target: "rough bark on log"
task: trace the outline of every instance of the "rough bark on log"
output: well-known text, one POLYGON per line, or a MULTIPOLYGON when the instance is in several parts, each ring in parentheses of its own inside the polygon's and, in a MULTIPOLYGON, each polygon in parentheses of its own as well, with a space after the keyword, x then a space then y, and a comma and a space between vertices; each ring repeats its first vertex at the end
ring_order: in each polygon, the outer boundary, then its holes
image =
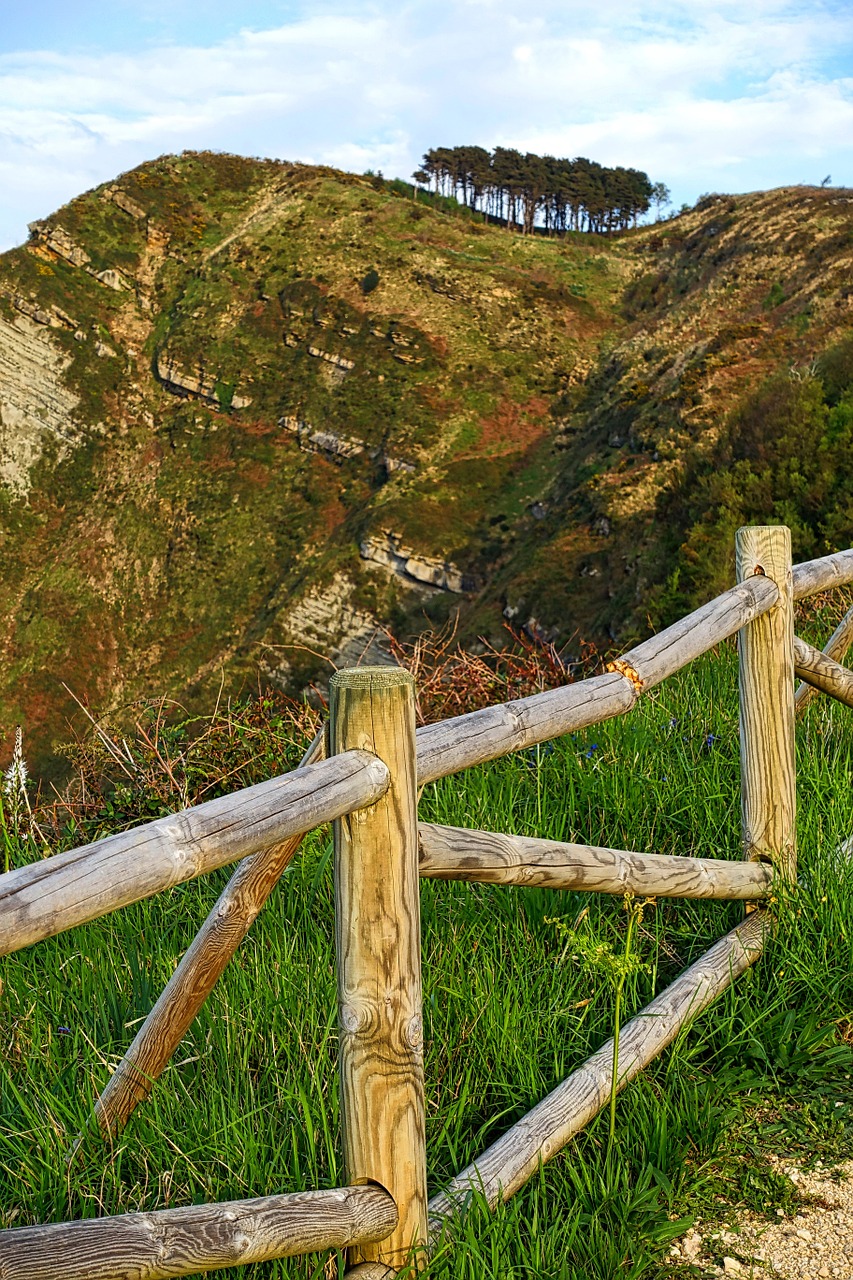
POLYGON ((421 877, 510 885, 537 886, 580 891, 705 899, 748 900, 769 896, 772 888, 772 868, 761 864, 688 857, 648 854, 421 823, 419 829, 421 877))
POLYGON ((126 1280, 135 1276, 147 1280, 171 1280, 205 1271, 381 1240, 393 1230, 398 1216, 392 1197, 380 1187, 364 1185, 331 1190, 259 1198, 21 1228, 0 1232, 0 1276, 5 1280, 126 1280))
POLYGON ((793 599, 798 600, 838 586, 846 585, 853 581, 853 549, 848 549, 837 553, 793 566, 792 585, 793 599))
MULTIPOLYGON (((842 662, 853 640, 853 607, 845 615, 825 645, 822 651, 825 656, 837 662, 842 662)), ((795 692, 795 710, 797 714, 802 712, 815 695, 816 690, 806 683, 801 683, 795 692)))
POLYGON ((193 878, 378 800, 388 785, 389 773, 382 761, 357 750, 290 773, 12 871, 0 876, 0 954, 7 954, 193 878))
POLYGON ((812 687, 834 698, 848 706, 853 707, 853 672, 814 647, 795 636, 794 641, 794 653, 795 671, 797 678, 805 682, 812 687))

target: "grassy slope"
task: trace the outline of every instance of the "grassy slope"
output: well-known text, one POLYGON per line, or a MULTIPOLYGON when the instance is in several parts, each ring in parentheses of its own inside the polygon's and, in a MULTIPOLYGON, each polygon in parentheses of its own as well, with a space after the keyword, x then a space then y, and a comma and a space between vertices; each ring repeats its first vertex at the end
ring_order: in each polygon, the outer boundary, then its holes
POLYGON ((117 266, 135 288, 117 293, 35 242, 0 259, 0 306, 8 319, 18 295, 43 308, 59 306, 82 326, 83 342, 62 327, 49 334, 71 360, 67 377, 79 396, 80 446, 57 464, 48 452, 35 470, 27 503, 0 494, 0 540, 9 551, 0 592, 0 724, 25 724, 31 758, 45 766, 75 707, 62 682, 99 709, 165 691, 192 709, 210 709, 223 674, 228 691, 256 682, 260 655, 274 668, 283 653, 297 687, 324 669, 322 659, 293 655, 289 616, 304 594, 342 575, 353 587, 352 603, 404 632, 456 610, 461 598, 445 591, 425 601, 360 561, 359 542, 390 530, 421 556, 448 558, 483 586, 460 602, 463 635, 500 638, 504 616, 572 647, 579 637, 618 645, 647 628, 649 602, 679 555, 680 530, 661 530, 656 500, 682 468, 686 450, 710 447, 725 416, 747 388, 773 369, 804 366, 848 327, 852 207, 845 192, 798 189, 708 200, 687 215, 618 239, 519 237, 438 204, 408 200, 388 185, 329 170, 205 154, 157 160, 121 177, 117 186, 147 217, 140 220, 116 207, 104 187, 79 198, 47 220, 87 250, 93 271, 117 266), (346 462, 303 452, 278 422, 283 414, 364 442, 367 451, 346 462), (214 388, 207 399, 176 397, 154 374, 163 360, 214 388), (415 463, 415 474, 383 472, 381 454, 415 463), (234 395, 252 397, 246 408, 231 409, 234 395))
POLYGON ((386 618, 400 618, 400 592, 381 575, 365 575, 356 548, 364 533, 391 527, 422 554, 452 557, 474 575, 486 572, 526 508, 548 483, 553 399, 588 366, 613 320, 628 267, 619 250, 580 238, 562 245, 526 239, 412 202, 350 175, 207 155, 157 160, 120 178, 121 191, 149 215, 135 220, 97 192, 79 198, 50 218, 89 253, 94 270, 117 265, 136 285, 135 294, 115 293, 35 243, 3 256, 0 283, 8 313, 15 295, 71 313, 87 333, 82 343, 63 329, 52 333, 71 358, 68 379, 80 396, 85 443, 57 466, 48 456, 36 470, 29 504, 7 501, 4 533, 18 554, 0 591, 6 621, 0 721, 23 720, 36 750, 64 734, 64 719, 73 707, 59 681, 101 706, 160 689, 203 704, 225 666, 233 687, 247 674, 253 681, 259 643, 287 639, 280 621, 301 593, 343 568, 356 584, 358 602, 386 618), (417 464, 417 474, 386 479, 366 456, 342 463, 302 452, 277 421, 287 413, 417 464), (155 362, 164 358, 216 385, 220 406, 169 394, 154 377, 155 362), (308 351, 311 347, 355 363, 346 374, 308 351), (253 401, 238 413, 226 411, 235 390, 253 401), (95 355, 96 339, 108 340, 116 356, 95 355), (366 295, 359 284, 374 269, 379 284, 366 295))
MULTIPOLYGON (((676 566, 684 529, 662 530, 659 499, 680 475, 688 452, 711 450, 730 411, 768 375, 781 371, 808 377, 830 345, 851 331, 850 271, 853 264, 853 198, 849 191, 798 187, 731 197, 707 196, 691 211, 669 222, 632 233, 622 244, 634 253, 638 271, 626 288, 622 306, 626 329, 614 336, 585 385, 567 397, 565 424, 547 518, 524 532, 494 587, 548 626, 571 630, 564 611, 569 599, 576 627, 592 639, 610 635, 618 644, 662 617, 654 604, 656 590, 676 566)), ((732 581, 733 563, 720 556, 715 581, 702 583, 697 604, 732 581)), ((755 510, 747 519, 787 521, 784 514, 755 510)))
MULTIPOLYGON (((4 1225, 336 1184, 340 1180, 335 1059, 332 897, 328 833, 312 835, 154 1093, 113 1149, 90 1139, 69 1174, 63 1154, 85 1120, 94 1092, 144 1016, 213 901, 221 875, 188 886, 5 960, 0 1015, 4 1046, 0 1091, 0 1219, 4 1225)), ((833 853, 853 827, 850 775, 853 743, 849 714, 835 704, 815 702, 798 730, 800 889, 795 905, 781 904, 779 926, 761 961, 619 1100, 617 1158, 609 1173, 603 1163, 604 1116, 494 1218, 472 1210, 463 1243, 436 1256, 429 1274, 450 1280, 533 1276, 567 1280, 689 1276, 667 1265, 668 1241, 698 1215, 708 1221, 738 1203, 772 1215, 793 1205, 795 1189, 764 1160, 769 1149, 832 1160, 849 1154, 853 1131, 850 1030, 853 1011, 853 869, 833 853)), ((429 1177, 435 1189, 606 1039, 612 1028, 612 998, 601 978, 572 962, 550 917, 572 921, 589 906, 583 929, 618 946, 626 920, 620 899, 429 882, 422 885, 429 1177)), ((427 788, 420 810, 427 819, 667 852, 735 857, 739 855, 736 673, 733 650, 727 645, 650 695, 627 717, 427 788)), ((741 916, 737 905, 670 903, 648 911, 639 944, 649 968, 628 986, 629 1015, 741 916)), ((260 1278, 328 1275, 321 1257, 222 1274, 260 1278)), ((107 811, 101 821, 110 828, 122 815, 107 811)))

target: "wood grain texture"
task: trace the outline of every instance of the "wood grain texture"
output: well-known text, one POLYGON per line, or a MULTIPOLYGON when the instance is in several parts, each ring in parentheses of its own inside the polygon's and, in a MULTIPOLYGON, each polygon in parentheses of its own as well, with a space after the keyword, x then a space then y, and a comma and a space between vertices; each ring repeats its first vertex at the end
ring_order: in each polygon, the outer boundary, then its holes
POLYGON ((773 580, 779 589, 779 601, 770 612, 746 625, 739 634, 739 679, 742 831, 745 859, 771 861, 788 880, 796 881, 796 803, 794 687, 794 642, 790 529, 783 526, 755 526, 740 529, 736 536, 736 567, 739 581, 763 576, 773 580))
MULTIPOLYGON (((115 1138, 134 1110, 148 1095, 203 1006, 207 998, 301 844, 300 834, 242 861, 231 878, 95 1104, 95 1115, 102 1135, 115 1138)), ((324 751, 324 728, 319 731, 297 767, 304 768, 322 758, 324 751)))
POLYGON ((717 644, 739 631, 742 626, 766 613, 777 603, 778 592, 771 579, 744 581, 723 593, 623 655, 623 660, 635 669, 645 689, 653 687, 717 644))
POLYGON ((769 896, 772 886, 773 870, 764 864, 640 853, 421 823, 418 827, 421 877, 510 885, 535 886, 623 895, 664 896, 685 898, 751 900, 769 896))
POLYGON ((853 672, 819 650, 795 636, 794 641, 794 660, 796 676, 807 684, 849 706, 853 707, 853 672))
MULTIPOLYGON (((610 1100, 614 1043, 610 1040, 463 1171, 455 1177, 445 1191, 430 1199, 430 1227, 435 1239, 446 1222, 464 1208, 472 1190, 484 1196, 490 1208, 510 1198, 545 1163, 552 1159, 610 1100)), ((760 956, 763 945, 768 913, 757 910, 716 944, 660 994, 643 1011, 623 1027, 620 1038, 618 1090, 624 1089, 703 1010, 760 956)))
POLYGON ((169 1280, 211 1270, 380 1240, 395 1228, 397 1213, 392 1197, 380 1187, 356 1186, 341 1189, 276 1196, 22 1228, 0 1232, 0 1277, 4 1280, 169 1280))
POLYGON ((386 766, 365 752, 352 752, 324 761, 18 869, 0 876, 0 954, 7 954, 149 896, 306 831, 375 800, 384 792, 390 778, 386 766))
POLYGON ((335 673, 330 684, 330 753, 358 750, 382 759, 392 775, 389 787, 375 803, 335 822, 335 883, 341 1108, 346 1179, 350 1184, 370 1180, 388 1189, 400 1213, 397 1229, 380 1245, 359 1246, 350 1252, 349 1262, 380 1261, 397 1267, 405 1262, 413 1246, 427 1244, 427 1218, 419 877, 418 870, 414 679, 400 668, 368 667, 335 673))
MULTIPOLYGON (((842 662, 850 646, 853 642, 853 607, 844 616, 822 650, 823 654, 837 662, 842 662)), ((801 713, 815 695, 816 689, 806 683, 801 683, 795 692, 795 710, 797 714, 801 713)))
POLYGON ((464 769, 597 723, 631 709, 637 696, 629 681, 618 673, 609 673, 551 690, 422 727, 417 732, 418 781, 420 786, 464 769))
POLYGON ((794 566, 792 576, 792 590, 794 600, 798 600, 828 589, 853 582, 853 549, 848 549, 834 554, 794 566))
POLYGON ((391 1268, 381 1263, 372 1262, 360 1264, 345 1273, 345 1280, 391 1280, 397 1273, 391 1268))

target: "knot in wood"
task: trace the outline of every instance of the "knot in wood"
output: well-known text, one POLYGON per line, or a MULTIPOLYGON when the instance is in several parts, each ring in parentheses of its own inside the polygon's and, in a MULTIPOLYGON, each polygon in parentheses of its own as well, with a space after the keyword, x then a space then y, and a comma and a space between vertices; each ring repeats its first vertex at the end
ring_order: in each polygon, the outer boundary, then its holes
POLYGON ((348 1003, 340 1005, 340 1025, 342 1030, 353 1033, 364 1030, 369 1026, 371 1021, 369 1011, 364 1009, 360 1010, 358 1006, 352 1003, 348 1003))
POLYGON ((418 1049, 422 1046, 423 1032, 423 1024, 421 1014, 415 1014, 409 1021, 406 1030, 406 1040, 410 1048, 418 1049))
POLYGON ((631 664, 624 659, 616 659, 611 662, 605 668, 607 672, 615 672, 622 675, 630 682, 634 689, 636 694, 640 694, 643 690, 643 681, 638 672, 631 664))

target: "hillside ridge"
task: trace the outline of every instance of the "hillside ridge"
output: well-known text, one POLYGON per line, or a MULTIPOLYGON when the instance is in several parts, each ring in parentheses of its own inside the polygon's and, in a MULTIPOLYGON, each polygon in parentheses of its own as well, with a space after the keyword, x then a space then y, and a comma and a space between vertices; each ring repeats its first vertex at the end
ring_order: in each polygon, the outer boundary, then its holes
POLYGON ((520 236, 422 193, 413 201, 383 179, 212 153, 187 153, 142 165, 32 225, 29 243, 0 257, 0 535, 6 552, 0 705, 7 734, 22 722, 44 768, 75 710, 62 682, 92 707, 113 709, 151 693, 166 693, 191 710, 262 679, 299 690, 365 650, 382 657, 385 627, 400 635, 456 617, 462 635, 502 639, 504 623, 573 649, 582 639, 617 645, 648 626, 648 601, 665 615, 669 579, 694 510, 682 497, 684 527, 659 528, 660 505, 679 485, 690 452, 712 452, 724 422, 751 386, 782 369, 807 370, 850 329, 853 194, 804 188, 702 200, 690 213, 619 236, 520 236))

